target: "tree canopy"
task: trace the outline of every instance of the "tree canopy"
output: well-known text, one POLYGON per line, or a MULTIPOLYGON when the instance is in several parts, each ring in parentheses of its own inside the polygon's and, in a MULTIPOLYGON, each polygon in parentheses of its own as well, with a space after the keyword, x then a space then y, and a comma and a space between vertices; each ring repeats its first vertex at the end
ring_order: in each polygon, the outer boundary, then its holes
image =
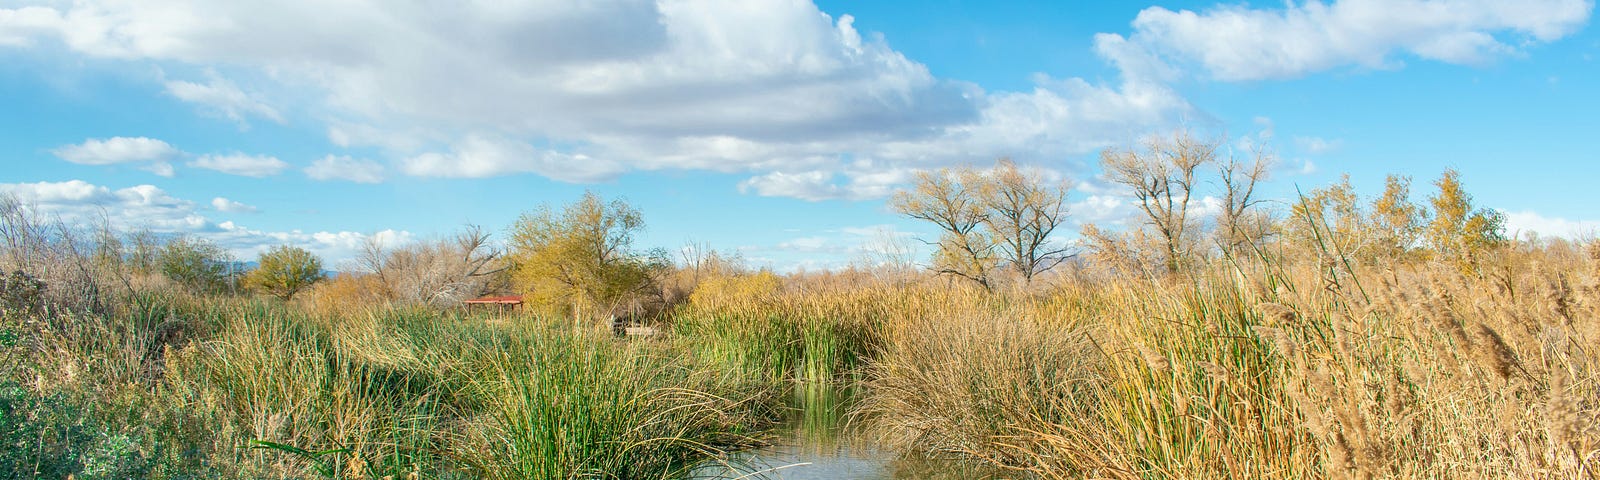
POLYGON ((669 263, 664 252, 638 252, 633 249, 634 236, 645 227, 640 213, 622 200, 607 201, 589 191, 578 201, 557 209, 546 205, 521 216, 512 228, 510 242, 514 282, 534 301, 541 304, 570 307, 576 323, 587 318, 599 318, 628 302, 647 296, 656 282, 656 277, 669 263))
POLYGON ((157 259, 162 275, 196 293, 216 293, 227 291, 232 284, 233 279, 230 273, 231 258, 221 247, 205 239, 185 236, 170 240, 160 251, 157 259))
POLYGON ((258 257, 258 267, 249 274, 248 283, 254 288, 284 300, 289 300, 297 293, 323 279, 322 262, 315 254, 301 248, 283 245, 265 251, 258 257))
POLYGON ((1454 262, 1463 269, 1472 269, 1485 252, 1503 245, 1507 240, 1504 233, 1504 215, 1495 210, 1476 208, 1472 203, 1472 197, 1463 189, 1458 171, 1449 168, 1434 184, 1439 190, 1430 200, 1433 216, 1425 231, 1425 236, 1435 253, 1443 258, 1454 262))
POLYGON ((1068 189, 1065 182, 1050 182, 1037 172, 1023 170, 1003 158, 992 169, 981 171, 968 166, 919 173, 912 189, 897 193, 890 201, 891 208, 908 217, 931 222, 942 231, 933 256, 933 269, 940 273, 967 279, 986 289, 993 288, 993 275, 996 270, 1008 270, 1026 283, 1070 257, 1069 249, 1051 237, 1066 218, 1069 211, 1065 202, 1068 189))

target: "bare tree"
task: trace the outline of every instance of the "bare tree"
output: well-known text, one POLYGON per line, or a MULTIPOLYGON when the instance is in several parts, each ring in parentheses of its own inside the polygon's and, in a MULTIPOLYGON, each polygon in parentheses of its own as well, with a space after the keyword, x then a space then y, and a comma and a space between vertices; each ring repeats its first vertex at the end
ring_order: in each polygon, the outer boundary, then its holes
POLYGON ((1253 151, 1249 160, 1242 161, 1231 155, 1218 166, 1219 179, 1223 187, 1222 208, 1218 220, 1218 235, 1223 248, 1230 252, 1236 252, 1245 247, 1259 244, 1267 234, 1262 221, 1251 215, 1264 200, 1255 195, 1256 186, 1266 179, 1275 159, 1261 147, 1253 151))
POLYGON ((988 212, 983 222, 1009 268, 1027 283, 1031 283, 1035 276, 1054 267, 1072 256, 1066 244, 1053 244, 1050 237, 1065 220, 1068 213, 1066 202, 1068 187, 1065 182, 1051 184, 1043 180, 1040 172, 1022 170, 1007 159, 1001 159, 990 173, 981 192, 981 197, 988 212))
POLYGON ((45 286, 44 296, 54 305, 83 310, 99 310, 103 307, 101 282, 113 277, 96 262, 95 254, 101 249, 95 242, 103 238, 92 235, 85 236, 58 217, 48 221, 41 220, 38 209, 9 194, 0 194, 0 269, 33 277, 45 286))
POLYGON ((356 261, 358 267, 378 276, 389 298, 400 301, 446 306, 505 287, 503 275, 508 266, 502 260, 503 253, 489 243, 490 235, 480 227, 470 225, 451 238, 417 243, 391 248, 382 244, 375 238, 368 239, 356 261))
POLYGON ((992 169, 982 171, 967 167, 919 173, 913 190, 898 192, 890 203, 892 208, 908 217, 931 222, 942 230, 931 266, 936 272, 967 279, 988 290, 994 287, 994 272, 1001 268, 1009 269, 1026 283, 1072 256, 1068 246, 1052 242, 1051 236, 1067 217, 1067 184, 1047 182, 1041 172, 1021 169, 1008 159, 1000 159, 992 169))
POLYGON ((903 280, 917 270, 916 259, 917 250, 911 239, 905 234, 887 226, 882 226, 873 229, 862 245, 858 256, 853 261, 853 267, 874 272, 887 279, 903 280))
POLYGON ((1196 174, 1200 167, 1214 162, 1217 143, 1204 141, 1195 138, 1187 132, 1180 131, 1169 138, 1150 138, 1141 149, 1116 150, 1111 148, 1102 152, 1102 165, 1109 181, 1129 188, 1146 218, 1147 224, 1154 229, 1160 238, 1165 255, 1164 262, 1169 273, 1178 271, 1192 252, 1191 226, 1189 212, 1196 185, 1196 174))
POLYGON ((898 192, 890 201, 891 208, 908 217, 934 223, 941 231, 941 237, 937 242, 932 267, 935 272, 967 279, 987 290, 993 289, 991 275, 997 265, 994 240, 981 228, 987 220, 988 210, 982 203, 981 194, 984 179, 971 166, 930 172, 918 172, 914 189, 898 192))
POLYGON ((691 276, 689 280, 691 285, 699 283, 703 276, 710 274, 718 262, 718 253, 706 242, 691 242, 687 243, 679 249, 679 255, 684 269, 688 271, 691 276))

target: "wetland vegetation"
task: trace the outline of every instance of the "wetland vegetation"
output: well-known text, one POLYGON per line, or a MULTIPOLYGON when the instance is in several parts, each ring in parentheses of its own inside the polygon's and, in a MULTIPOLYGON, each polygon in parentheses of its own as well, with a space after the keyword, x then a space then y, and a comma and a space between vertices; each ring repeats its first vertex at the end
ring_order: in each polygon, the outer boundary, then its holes
MULTIPOLYGON (((677 257, 632 247, 632 236, 644 223, 626 203, 588 196, 568 206, 537 209, 512 226, 502 251, 484 230, 405 246, 373 245, 349 272, 326 278, 292 247, 272 250, 255 273, 240 274, 206 241, 47 223, 20 202, 3 204, 0 364, 0 478, 661 479, 735 477, 766 468, 774 478, 1135 478, 1595 478, 1600 464, 1600 388, 1593 349, 1600 337, 1600 243, 1507 236, 1493 211, 1475 208, 1452 172, 1443 175, 1426 205, 1410 201, 1408 182, 1396 177, 1379 197, 1360 197, 1345 183, 1315 189, 1273 211, 1239 190, 1215 219, 1190 211, 1183 172, 1107 152, 1107 165, 1124 169, 1129 185, 1146 185, 1148 223, 1121 231, 1084 227, 1078 247, 1026 250, 1029 239, 1055 238, 1038 219, 1060 213, 1065 193, 1003 163, 992 170, 930 172, 894 203, 901 212, 947 229, 928 270, 880 261, 835 271, 782 274, 744 267, 735 256, 691 247, 677 257), (490 293, 524 294, 525 307, 469 311, 459 301, 490 293), (654 326, 655 336, 618 335, 609 319, 654 326), (987 207, 938 204, 952 199, 991 199, 987 207), (832 463, 811 474, 786 463, 832 463)), ((1253 185, 1248 168, 1218 170, 1253 185)))

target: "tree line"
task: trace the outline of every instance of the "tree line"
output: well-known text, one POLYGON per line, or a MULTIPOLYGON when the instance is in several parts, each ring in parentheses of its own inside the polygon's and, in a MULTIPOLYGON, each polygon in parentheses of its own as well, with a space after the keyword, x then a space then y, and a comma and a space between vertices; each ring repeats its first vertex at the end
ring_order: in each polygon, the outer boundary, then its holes
POLYGON ((940 237, 926 241, 935 247, 929 266, 933 272, 966 280, 988 291, 1007 278, 1025 286, 1044 273, 1085 252, 1112 273, 1157 276, 1178 274, 1212 257, 1272 254, 1264 248, 1273 240, 1314 245, 1342 255, 1371 259, 1441 259, 1468 271, 1478 268, 1484 254, 1507 244, 1503 216, 1497 211, 1474 206, 1456 171, 1447 169, 1434 184, 1437 190, 1424 206, 1410 200, 1410 177, 1389 175, 1383 195, 1365 203, 1358 197, 1346 176, 1338 183, 1300 194, 1285 210, 1273 208, 1258 190, 1275 166, 1275 156, 1260 148, 1239 156, 1223 148, 1223 141, 1203 139, 1181 130, 1169 136, 1151 136, 1135 147, 1105 149, 1099 157, 1104 180, 1132 201, 1138 223, 1115 232, 1090 222, 1081 223, 1077 243, 1057 236, 1070 221, 1068 198, 1070 184, 1041 170, 1021 168, 1004 158, 987 170, 965 165, 917 173, 911 188, 897 193, 890 201, 891 208, 906 217, 936 226, 940 237))
MULTIPOLYGON (((1106 149, 1100 155, 1103 179, 1133 203, 1138 222, 1119 231, 1081 222, 1074 243, 1063 238, 1071 223, 1068 180, 1002 159, 989 168, 962 166, 919 172, 910 186, 889 198, 888 206, 901 215, 933 225, 940 235, 925 241, 934 247, 927 270, 991 290, 1003 285, 1028 285, 1064 264, 1094 264, 1113 274, 1155 276, 1178 274, 1213 257, 1272 254, 1270 245, 1298 245, 1347 257, 1374 260, 1442 259, 1471 272, 1486 254, 1507 244, 1500 213, 1475 206, 1455 170, 1444 171, 1424 205, 1411 201, 1410 178, 1391 174, 1382 195, 1363 202, 1346 177, 1338 183, 1304 192, 1281 210, 1262 198, 1259 189, 1275 165, 1273 156, 1260 150, 1236 157, 1217 140, 1205 140, 1182 131, 1131 147, 1106 149)), ((663 249, 643 250, 634 245, 645 224, 640 212, 622 199, 607 200, 591 192, 567 205, 543 205, 521 215, 508 230, 505 244, 495 244, 487 230, 472 225, 446 238, 390 246, 371 238, 344 274, 330 280, 364 299, 448 307, 490 293, 522 293, 528 303, 574 318, 576 323, 662 308, 683 299, 708 269, 726 267, 734 257, 700 246, 685 249, 680 267, 663 249)), ((159 277, 198 294, 257 292, 288 301, 328 279, 323 261, 307 249, 285 244, 261 252, 253 269, 245 270, 215 243, 189 235, 163 240, 145 231, 119 236, 104 224, 89 233, 37 221, 15 199, 0 200, 0 238, 8 243, 6 264, 79 280, 54 282, 73 296, 94 299, 107 277, 131 290, 134 278, 159 277)))

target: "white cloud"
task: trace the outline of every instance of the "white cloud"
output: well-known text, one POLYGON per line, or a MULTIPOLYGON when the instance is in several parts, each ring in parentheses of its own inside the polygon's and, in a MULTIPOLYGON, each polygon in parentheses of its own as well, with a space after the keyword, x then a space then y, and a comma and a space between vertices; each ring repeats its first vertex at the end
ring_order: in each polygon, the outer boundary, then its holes
POLYGON ((37 36, 61 29, 64 21, 58 11, 50 8, 34 6, 15 9, 0 9, 0 46, 25 47, 32 46, 37 36))
POLYGON ((114 190, 79 180, 62 182, 46 182, 10 184, 0 183, 0 194, 11 194, 47 218, 58 218, 69 224, 88 224, 105 220, 116 226, 126 228, 149 228, 156 231, 176 231, 203 228, 207 223, 204 218, 195 213, 195 203, 173 197, 160 188, 146 184, 114 190))
POLYGON ((479 178, 518 173, 537 173, 553 179, 570 182, 590 182, 611 179, 622 172, 622 167, 615 163, 581 154, 570 154, 548 150, 539 150, 526 143, 498 138, 473 135, 454 145, 449 153, 426 153, 406 159, 402 162, 402 170, 409 175, 460 178, 479 178))
MULTIPOLYGON (((0 195, 12 195, 43 220, 60 220, 69 225, 91 225, 103 220, 115 228, 125 231, 145 229, 158 234, 189 234, 215 241, 227 249, 237 258, 250 259, 271 246, 289 243, 301 246, 321 256, 330 265, 338 265, 354 258, 367 238, 372 237, 391 245, 412 241, 415 237, 407 231, 384 230, 371 234, 352 232, 261 231, 247 228, 230 221, 216 222, 202 214, 195 202, 174 197, 158 187, 146 184, 117 189, 76 180, 62 182, 0 183, 0 195)), ((211 204, 213 208, 226 212, 239 204, 223 198, 214 198, 211 204)))
MULTIPOLYGON (((1196 112, 1161 81, 1161 64, 1104 44, 1101 53, 1123 70, 1121 82, 1110 84, 1040 75, 1029 92, 988 92, 968 83, 937 78, 893 48, 880 36, 857 31, 850 15, 829 16, 805 0, 627 0, 522 4, 462 3, 446 9, 385 5, 381 21, 372 21, 376 6, 364 3, 288 0, 266 10, 233 2, 166 0, 136 4, 63 4, 52 9, 28 10, 31 27, 20 34, 30 42, 56 41, 79 55, 221 70, 271 91, 308 92, 276 102, 307 106, 326 126, 329 139, 342 146, 384 148, 406 175, 453 177, 536 174, 574 183, 605 180, 633 170, 689 169, 748 174, 747 191, 817 199, 881 197, 910 170, 1011 156, 1023 163, 1059 162, 1063 157, 1117 144, 1196 112)), ((224 116, 282 118, 277 110, 226 79, 216 76, 201 82, 168 82, 172 94, 216 107, 224 116)), ((24 9, 0 11, 15 17, 24 9)))
POLYGON ((338 232, 266 231, 252 229, 229 222, 218 223, 216 230, 202 235, 225 247, 238 258, 253 259, 272 247, 287 244, 307 249, 322 258, 326 267, 341 269, 354 268, 353 262, 358 256, 369 238, 389 247, 406 244, 416 240, 416 236, 409 232, 389 229, 371 233, 343 231, 338 232))
POLYGON ((792 239, 787 241, 781 242, 776 246, 776 249, 807 253, 838 253, 848 251, 846 246, 832 245, 828 238, 817 236, 811 236, 792 239))
POLYGON ((1522 211, 1510 212, 1501 210, 1505 216, 1507 233, 1518 236, 1525 235, 1532 232, 1544 237, 1557 237, 1571 239, 1581 239, 1592 238, 1600 233, 1600 221, 1592 220, 1573 220, 1555 217, 1546 217, 1535 212, 1526 210, 1522 211))
POLYGON ((272 156, 262 155, 250 155, 236 153, 220 155, 204 155, 190 162, 189 166, 212 170, 232 175, 255 177, 265 177, 275 175, 288 168, 288 164, 272 156))
POLYGON ((1301 175, 1308 175, 1318 172, 1318 167, 1311 159, 1300 159, 1298 167, 1295 168, 1295 172, 1301 175))
POLYGON ((791 174, 780 171, 776 171, 748 179, 740 183, 739 190, 743 193, 753 192, 762 196, 773 196, 790 197, 813 201, 839 198, 849 196, 845 189, 833 183, 834 173, 823 171, 811 171, 791 174))
POLYGON ((1105 194, 1090 194, 1082 199, 1069 203, 1069 221, 1079 225, 1092 223, 1102 227, 1111 227, 1120 229, 1137 224, 1138 207, 1133 199, 1123 195, 1105 194))
POLYGON ((222 197, 214 197, 211 202, 212 207, 218 211, 228 213, 257 213, 259 208, 222 197))
POLYGON ((92 204, 106 201, 113 198, 109 189, 79 180, 73 180, 64 182, 40 182, 34 183, 0 184, 0 191, 17 196, 20 200, 44 205, 82 203, 92 204))
POLYGON ((378 163, 370 160, 356 159, 349 156, 341 156, 329 155, 321 159, 317 160, 303 170, 309 178, 325 181, 340 180, 361 183, 381 183, 384 179, 384 167, 378 163))
POLYGON ((768 267, 784 273, 800 270, 826 270, 850 266, 890 266, 906 268, 914 267, 924 254, 917 233, 899 230, 895 224, 844 227, 789 239, 774 244, 741 246, 737 250, 754 265, 768 267))
POLYGON ((1397 53, 1455 64, 1477 64, 1520 52, 1519 48, 1528 44, 1554 41, 1578 31, 1587 21, 1593 7, 1592 0, 1337 0, 1330 3, 1315 0, 1269 9, 1253 9, 1243 5, 1218 5, 1199 12, 1151 7, 1141 11, 1132 24, 1135 31, 1127 38, 1110 34, 1097 39, 1103 50, 1114 50, 1123 64, 1162 64, 1158 57, 1181 64, 1197 64, 1217 80, 1234 81, 1291 78, 1342 67, 1391 68, 1398 65, 1397 53))
POLYGON ((83 143, 58 147, 51 152, 60 159, 73 163, 89 165, 108 165, 128 163, 144 164, 144 167, 164 176, 172 176, 171 166, 165 162, 183 153, 162 140, 143 137, 114 137, 106 139, 88 139, 83 143))
POLYGON ((1295 145, 1307 154, 1318 155, 1334 152, 1343 147, 1343 141, 1336 139, 1331 140, 1310 136, 1294 136, 1295 145))
POLYGON ((198 104, 215 113, 237 122, 242 126, 248 126, 246 116, 257 116, 281 124, 286 122, 278 111, 256 96, 242 90, 234 83, 220 76, 213 70, 208 70, 206 83, 199 83, 177 80, 165 81, 165 88, 167 93, 183 101, 198 104))
POLYGON ((176 173, 175 168, 172 164, 165 162, 153 162, 140 167, 141 169, 162 177, 172 178, 176 173))

